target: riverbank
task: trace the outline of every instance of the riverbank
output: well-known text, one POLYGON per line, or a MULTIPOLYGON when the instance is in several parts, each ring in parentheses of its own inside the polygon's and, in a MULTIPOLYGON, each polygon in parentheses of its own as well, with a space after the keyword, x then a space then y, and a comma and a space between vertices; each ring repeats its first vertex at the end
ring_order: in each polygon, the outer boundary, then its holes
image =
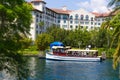
MULTIPOLYGON (((43 59, 44 57, 45 59, 45 52, 43 51, 36 51, 38 52, 34 51, 29 52, 31 51, 28 52, 24 52, 23 50, 23 54, 22 52, 23 56, 28 57, 38 57, 43 59), (34 52, 35 52, 35 53, 34 54, 34 52)), ((107 59, 113 59, 113 57, 111 56, 106 56, 107 59)))
POLYGON ((43 51, 21 51, 20 53, 24 55, 22 56, 29 57, 34 57, 45 58, 45 52, 43 51))
MULTIPOLYGON (((41 51, 37 50, 38 49, 34 46, 31 46, 30 48, 22 50, 23 51, 18 51, 25 56, 33 56, 43 58, 45 58, 45 51, 41 51)), ((92 50, 98 50, 99 55, 100 55, 104 52, 106 55, 107 60, 108 59, 112 59, 113 57, 113 55, 115 51, 115 49, 111 49, 99 48, 95 48, 92 50)), ((76 48, 75 47, 75 49, 76 49, 76 48)), ((78 48, 77 47, 77 49, 78 49, 78 48)))

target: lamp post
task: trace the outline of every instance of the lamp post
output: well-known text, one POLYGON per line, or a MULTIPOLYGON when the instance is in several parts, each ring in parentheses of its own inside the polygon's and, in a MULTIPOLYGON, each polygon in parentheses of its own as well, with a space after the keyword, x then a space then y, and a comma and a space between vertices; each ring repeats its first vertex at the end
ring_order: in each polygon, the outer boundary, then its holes
POLYGON ((91 47, 91 45, 88 45, 89 50, 91 47))

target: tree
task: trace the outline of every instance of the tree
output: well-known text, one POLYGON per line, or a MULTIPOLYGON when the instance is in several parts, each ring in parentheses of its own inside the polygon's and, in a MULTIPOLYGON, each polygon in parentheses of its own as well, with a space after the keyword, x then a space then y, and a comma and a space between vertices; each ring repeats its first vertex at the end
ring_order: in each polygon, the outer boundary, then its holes
POLYGON ((23 51, 23 49, 27 49, 29 46, 30 48, 30 46, 32 43, 32 39, 28 38, 24 37, 26 38, 21 39, 20 41, 22 49, 23 51))
POLYGON ((116 38, 118 42, 118 45, 115 52, 113 57, 114 57, 113 61, 114 63, 113 67, 115 68, 118 64, 119 61, 120 63, 120 27, 118 26, 120 26, 119 22, 120 24, 119 18, 120 20, 120 12, 119 14, 120 8, 120 0, 110 0, 109 5, 108 3, 108 7, 115 6, 112 8, 114 8, 113 12, 115 12, 119 15, 116 15, 111 21, 111 25, 113 26, 114 30, 113 37, 114 35, 113 43, 116 38))
POLYGON ((113 58, 114 63, 113 67, 115 68, 118 64, 116 63, 120 62, 120 13, 116 15, 111 21, 111 26, 112 26, 114 30, 113 35, 113 40, 112 45, 116 39, 117 40, 117 44, 118 44, 115 52, 113 56, 114 60, 113 58))
POLYGON ((102 23, 101 28, 102 29, 110 29, 111 28, 110 23, 110 19, 111 21, 110 17, 105 19, 107 20, 106 21, 102 23))
POLYGON ((40 27, 42 33, 43 31, 44 22, 42 21, 38 23, 40 24, 39 25, 40 27))
POLYGON ((68 31, 64 30, 66 29, 61 29, 59 26, 53 25, 51 27, 47 28, 47 33, 51 35, 52 37, 53 35, 54 41, 60 41, 64 42, 64 40, 67 35, 68 31))
POLYGON ((40 34, 38 35, 36 40, 35 43, 40 51, 44 51, 49 45, 52 41, 53 43, 53 37, 51 35, 44 33, 42 34, 40 34))
POLYGON ((25 0, 0 0, 0 58, 1 56, 0 65, 0 70, 1 72, 4 68, 7 72, 13 72, 11 73, 17 74, 18 78, 20 79, 21 74, 19 73, 23 70, 20 70, 20 68, 24 68, 22 67, 24 66, 19 64, 23 62, 21 61, 23 61, 21 56, 18 52, 18 50, 20 50, 22 48, 20 44, 20 39, 21 41, 22 37, 21 35, 25 35, 25 36, 29 34, 31 21, 32 16, 31 15, 32 6, 24 1, 25 0), (7 63, 8 65, 5 64, 7 63))
POLYGON ((112 13, 115 13, 113 12, 118 13, 120 10, 120 0, 110 0, 109 4, 108 2, 108 7, 113 7, 114 11, 113 9, 112 13))

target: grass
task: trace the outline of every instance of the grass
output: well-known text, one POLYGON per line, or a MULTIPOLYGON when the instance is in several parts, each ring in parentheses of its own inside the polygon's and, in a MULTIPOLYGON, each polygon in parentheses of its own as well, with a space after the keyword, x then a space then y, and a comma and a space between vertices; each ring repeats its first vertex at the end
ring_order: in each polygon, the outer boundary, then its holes
POLYGON ((25 49, 24 49, 20 51, 19 52, 24 55, 38 55, 39 53, 39 51, 38 51, 36 46, 30 46, 29 48, 25 49))
POLYGON ((21 52, 21 53, 26 54, 39 54, 39 51, 34 51, 26 50, 28 51, 24 50, 22 51, 21 52))

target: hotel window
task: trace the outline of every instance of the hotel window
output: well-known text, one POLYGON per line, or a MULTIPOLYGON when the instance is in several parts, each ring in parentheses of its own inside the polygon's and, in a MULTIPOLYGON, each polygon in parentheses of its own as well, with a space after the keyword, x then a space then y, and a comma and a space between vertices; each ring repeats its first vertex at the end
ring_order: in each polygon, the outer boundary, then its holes
POLYGON ((89 24, 89 22, 85 22, 85 24, 89 24))
POLYGON ((83 20, 84 18, 84 16, 82 14, 80 17, 80 20, 83 20))
POLYGON ((36 22, 38 22, 38 18, 36 18, 36 22))
POLYGON ((38 27, 40 26, 36 25, 36 29, 38 29, 38 27))
POLYGON ((89 16, 87 14, 86 16, 86 20, 89 20, 89 16))
POLYGON ((80 24, 84 24, 84 22, 80 22, 80 24))
POLYGON ((93 21, 93 17, 91 17, 91 21, 93 21))
POLYGON ((64 23, 66 23, 66 20, 64 20, 64 23))
POLYGON ((39 17, 38 13, 36 16, 37 17, 39 17))
POLYGON ((100 23, 97 24, 100 25, 100 23))
POLYGON ((67 25, 62 25, 63 28, 67 28, 67 25))
POLYGON ((74 21, 70 21, 71 25, 73 22, 74 21))
POLYGON ((93 22, 91 22, 91 25, 93 25, 93 22))
POLYGON ((63 19, 67 19, 67 15, 63 15, 63 19))
POLYGON ((75 19, 79 20, 78 19, 78 14, 76 14, 75 17, 75 19))
POLYGON ((72 24, 71 26, 70 24, 70 28, 73 28, 72 24))
POLYGON ((104 17, 102 20, 103 21, 105 21, 104 17))
POLYGON ((58 15, 58 19, 61 19, 61 15, 58 15))
POLYGON ((70 19, 73 19, 73 16, 71 14, 70 19))
POLYGON ((100 21, 100 19, 97 19, 97 21, 100 21))
POLYGON ((80 22, 77 20, 75 20, 75 24, 78 24, 80 22))
POLYGON ((58 23, 60 23, 60 20, 58 20, 58 23))
POLYGON ((40 18, 42 18, 42 15, 40 15, 40 18))
POLYGON ((79 26, 76 26, 76 30, 78 27, 79 26))

